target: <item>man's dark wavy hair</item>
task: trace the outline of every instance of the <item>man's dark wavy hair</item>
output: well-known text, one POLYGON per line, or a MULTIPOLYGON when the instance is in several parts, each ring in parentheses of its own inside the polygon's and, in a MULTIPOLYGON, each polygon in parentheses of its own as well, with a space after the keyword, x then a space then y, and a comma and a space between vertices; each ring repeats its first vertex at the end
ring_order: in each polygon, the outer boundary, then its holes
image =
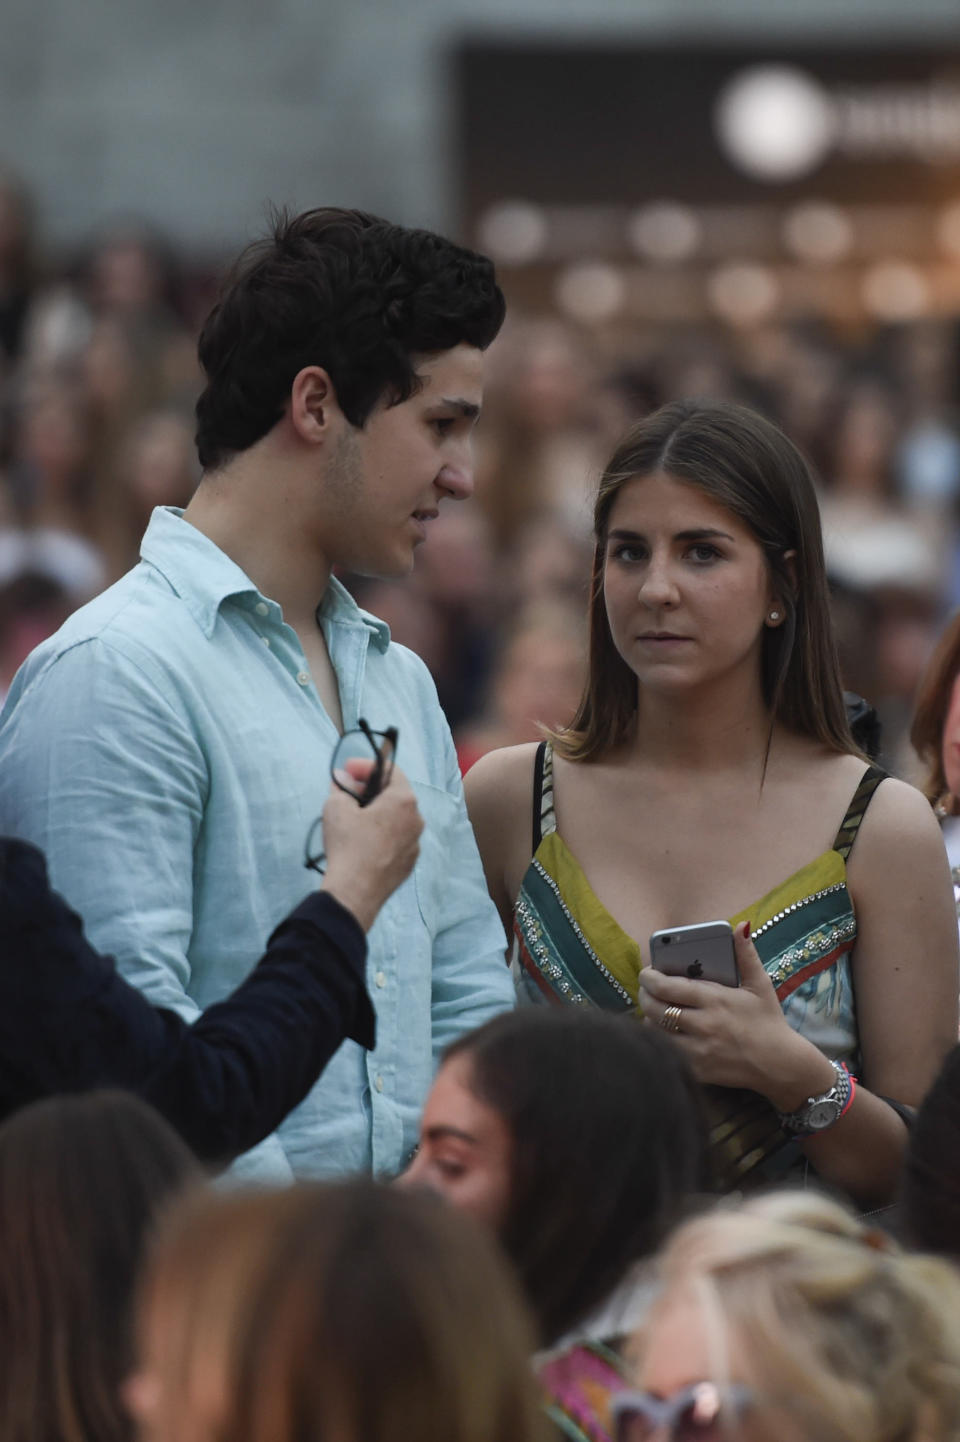
POLYGON ((408 399, 419 387, 414 358, 446 351, 464 342, 484 350, 497 335, 506 307, 490 260, 428 231, 401 227, 360 211, 320 207, 291 219, 284 211, 274 214, 272 236, 253 245, 239 258, 201 332, 198 354, 207 383, 198 401, 196 442, 202 467, 214 470, 267 434, 282 416, 295 375, 308 364, 323 367, 330 375, 340 407, 352 425, 362 427, 378 401, 387 394, 392 405, 408 399))

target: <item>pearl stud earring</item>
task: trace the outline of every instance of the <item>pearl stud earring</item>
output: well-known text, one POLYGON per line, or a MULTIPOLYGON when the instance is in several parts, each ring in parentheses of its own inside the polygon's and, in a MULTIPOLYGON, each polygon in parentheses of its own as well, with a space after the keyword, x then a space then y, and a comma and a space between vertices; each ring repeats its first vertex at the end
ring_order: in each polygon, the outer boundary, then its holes
POLYGON ((778 622, 780 619, 780 612, 775 609, 769 612, 768 616, 768 620, 772 623, 778 622))

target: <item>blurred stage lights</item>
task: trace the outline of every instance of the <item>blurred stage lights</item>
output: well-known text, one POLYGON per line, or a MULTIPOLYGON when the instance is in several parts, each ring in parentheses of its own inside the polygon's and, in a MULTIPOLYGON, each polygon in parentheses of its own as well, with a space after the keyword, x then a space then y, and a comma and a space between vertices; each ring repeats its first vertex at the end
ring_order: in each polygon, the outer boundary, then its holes
POLYGON ((555 295, 558 305, 571 317, 585 323, 600 323, 610 319, 623 309, 626 299, 626 284, 622 273, 611 265, 601 262, 585 262, 564 268, 556 278, 555 295))
POLYGON ((793 207, 784 218, 783 229, 784 243, 797 259, 808 264, 826 265, 841 261, 852 249, 854 237, 852 224, 848 216, 837 206, 823 202, 808 202, 793 207))
POLYGON ((683 262, 691 258, 699 247, 703 235, 700 220, 689 207, 670 202, 658 202, 646 205, 636 210, 628 221, 628 234, 633 250, 648 260, 666 264, 683 262))
POLYGON ((929 292, 926 279, 917 267, 902 261, 891 260, 871 266, 863 276, 861 292, 863 305, 870 314, 880 321, 894 323, 915 320, 927 313, 929 306, 929 292))
POLYGON ((546 218, 539 206, 523 201, 505 201, 489 207, 481 217, 478 229, 481 248, 497 262, 504 264, 521 265, 531 263, 540 257, 546 245, 548 228, 546 218))
POLYGON ((810 173, 825 159, 836 137, 836 113, 830 96, 813 77, 794 67, 782 65, 753 66, 734 75, 721 91, 716 104, 714 120, 717 136, 723 151, 740 170, 758 180, 774 183, 791 181, 810 173))
POLYGON ((780 289, 775 275, 766 267, 748 262, 741 262, 722 266, 711 274, 707 283, 707 293, 710 304, 716 313, 733 325, 748 326, 762 322, 776 309, 780 296, 780 289))

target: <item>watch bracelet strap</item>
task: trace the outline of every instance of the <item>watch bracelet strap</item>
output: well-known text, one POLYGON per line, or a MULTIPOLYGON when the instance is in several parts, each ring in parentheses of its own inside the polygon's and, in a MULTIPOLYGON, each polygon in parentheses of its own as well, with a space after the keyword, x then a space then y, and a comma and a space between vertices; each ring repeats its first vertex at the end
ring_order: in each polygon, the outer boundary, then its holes
POLYGON ((793 1137, 798 1139, 821 1134, 832 1126, 844 1116, 852 1104, 857 1084, 856 1079, 843 1062, 831 1059, 836 1075, 834 1086, 820 1096, 808 1098, 804 1105, 792 1113, 778 1113, 781 1126, 793 1137), (836 1117, 828 1126, 809 1129, 803 1126, 802 1117, 810 1107, 824 1100, 840 1087, 843 1099, 841 1108, 836 1117))

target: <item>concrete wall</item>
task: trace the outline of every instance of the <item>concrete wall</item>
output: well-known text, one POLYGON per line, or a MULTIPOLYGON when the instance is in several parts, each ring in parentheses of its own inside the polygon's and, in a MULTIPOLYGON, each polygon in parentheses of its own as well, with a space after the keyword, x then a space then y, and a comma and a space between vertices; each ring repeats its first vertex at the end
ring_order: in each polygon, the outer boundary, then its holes
POLYGON ((814 0, 480 0, 416 0, 3 0, 0 51, 0 161, 24 177, 38 199, 42 232, 52 247, 75 244, 111 215, 134 212, 156 221, 175 241, 209 253, 232 249, 260 228, 264 205, 269 200, 301 207, 323 201, 364 206, 401 221, 452 229, 454 145, 448 59, 452 47, 465 36, 522 34, 624 36, 739 35, 939 36, 956 42, 959 0, 814 0))

